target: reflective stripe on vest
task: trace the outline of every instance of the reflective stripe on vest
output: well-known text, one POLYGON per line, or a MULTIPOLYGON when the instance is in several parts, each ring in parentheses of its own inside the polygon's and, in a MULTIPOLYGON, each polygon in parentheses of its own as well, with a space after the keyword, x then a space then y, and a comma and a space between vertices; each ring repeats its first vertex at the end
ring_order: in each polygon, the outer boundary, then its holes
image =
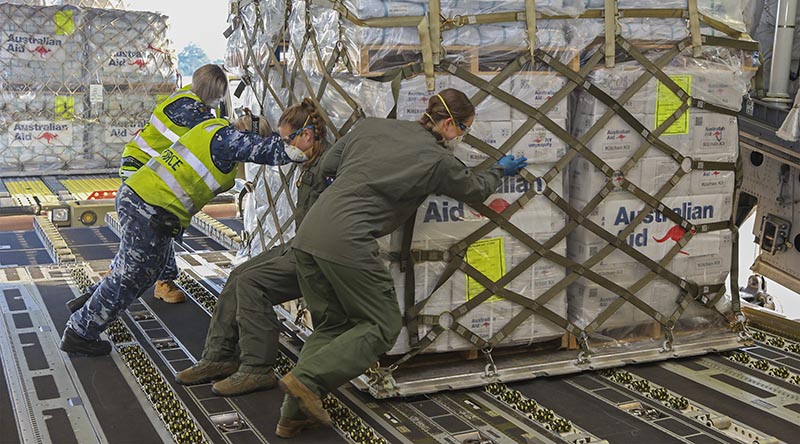
POLYGON ((187 212, 191 215, 196 214, 198 211, 189 195, 181 186, 170 172, 154 158, 149 161, 146 166, 153 170, 164 182, 170 189, 187 212))
POLYGON ((180 136, 167 127, 155 114, 151 114, 149 122, 165 137, 173 143, 177 142, 180 136))
POLYGON ((141 131, 135 136, 134 141, 140 150, 144 151, 146 153, 151 157, 155 157, 160 154, 152 148, 148 144, 141 135, 141 131))
MULTIPOLYGON (((172 149, 191 166, 194 170, 202 179, 208 187, 215 194, 222 192, 222 186, 216 179, 206 166, 187 148, 180 143, 176 143, 172 147, 172 149)), ((216 125, 212 128, 220 128, 220 125, 216 125)))

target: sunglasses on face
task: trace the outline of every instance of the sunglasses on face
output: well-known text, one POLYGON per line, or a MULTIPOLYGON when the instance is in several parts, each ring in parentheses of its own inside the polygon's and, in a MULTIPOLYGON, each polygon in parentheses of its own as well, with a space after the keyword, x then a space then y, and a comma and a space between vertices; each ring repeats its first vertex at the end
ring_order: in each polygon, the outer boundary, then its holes
POLYGON ((307 129, 312 129, 314 125, 307 125, 297 130, 286 137, 282 139, 284 143, 288 145, 298 136, 304 131, 307 129))
POLYGON ((456 124, 461 130, 462 131, 464 136, 468 135, 470 133, 471 129, 471 127, 467 126, 461 122, 457 121, 454 118, 454 121, 456 124))

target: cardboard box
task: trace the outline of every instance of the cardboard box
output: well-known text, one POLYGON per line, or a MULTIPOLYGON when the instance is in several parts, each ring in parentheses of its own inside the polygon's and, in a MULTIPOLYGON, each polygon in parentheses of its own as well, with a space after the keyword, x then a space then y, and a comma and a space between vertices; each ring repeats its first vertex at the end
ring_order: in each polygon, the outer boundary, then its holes
MULTIPOLYGON (((717 194, 733 194, 735 183, 735 175, 734 171, 712 170, 693 170, 681 178, 666 195, 670 197, 717 194)), ((655 195, 674 175, 680 168, 676 161, 659 152, 657 156, 647 158, 637 163, 624 177, 631 182, 651 195, 655 195)), ((606 183, 614 179, 608 177, 582 156, 577 156, 570 164, 570 196, 574 199, 587 202, 594 198, 606 183)), ((611 200, 618 199, 629 199, 632 194, 621 188, 614 188, 606 198, 611 200)), ((626 160, 622 159, 607 159, 607 163, 616 170, 620 168, 625 164, 626 160)))
MULTIPOLYGON (((730 269, 732 240, 730 231, 723 230, 705 233, 696 233, 666 267, 679 276, 699 275, 712 276, 727 273, 730 269)), ((629 245, 654 261, 660 261, 683 235, 682 228, 656 211, 651 211, 645 219, 626 239, 629 245)), ((663 202, 680 214, 687 215, 690 222, 698 224, 727 220, 730 216, 732 199, 731 195, 704 195, 665 198, 663 202)), ((627 227, 630 222, 644 206, 642 202, 635 199, 604 201, 588 218, 615 236, 627 227)), ((568 241, 568 257, 581 264, 595 256, 609 244, 604 240, 584 227, 580 227, 570 233, 568 241)), ((631 266, 637 261, 621 250, 616 250, 597 263, 603 266, 631 266)))
MULTIPOLYGON (((415 303, 428 299, 421 313, 445 316, 474 297, 478 296, 483 289, 476 281, 457 270, 436 292, 431 293, 445 267, 445 262, 424 262, 415 265, 415 303)), ((511 270, 531 254, 530 250, 519 241, 497 230, 473 245, 475 249, 466 254, 469 263, 494 280, 511 270)), ((455 320, 486 341, 523 310, 521 305, 493 296, 455 320)), ((565 276, 565 269, 541 258, 505 287, 529 299, 536 299, 565 276)), ((501 342, 501 346, 524 345, 561 336, 564 332, 561 328, 534 314, 513 330, 511 334, 501 342)), ((475 346, 451 331, 445 331, 424 353, 444 352, 471 349, 475 346)), ((397 264, 393 264, 390 269, 395 280, 395 285, 401 310, 405 311, 405 279, 397 264)), ((545 304, 547 308, 562 316, 567 316, 566 293, 561 292, 545 304)), ((395 345, 387 354, 400 354, 409 351, 408 332, 404 327, 395 345)), ((431 241, 415 241, 411 248, 427 249, 437 244, 431 241)), ((552 250, 561 255, 566 254, 566 243, 562 242, 552 250)), ((431 326, 419 325, 419 334, 421 338, 430 331, 431 326)))
MULTIPOLYGON (((699 110, 692 110, 684 114, 684 119, 676 123, 659 136, 660 140, 684 155, 698 160, 713 161, 735 161, 738 151, 738 125, 736 117, 699 110)), ((620 117, 614 116, 586 144, 589 149, 603 159, 613 159, 618 158, 629 159, 642 145, 644 139, 620 117)), ((588 114, 580 112, 576 115, 573 134, 580 139, 600 118, 601 114, 588 114)), ((646 128, 652 131, 656 127, 657 115, 636 115, 637 120, 646 128)), ((662 151, 650 146, 645 156, 655 156, 662 151)))

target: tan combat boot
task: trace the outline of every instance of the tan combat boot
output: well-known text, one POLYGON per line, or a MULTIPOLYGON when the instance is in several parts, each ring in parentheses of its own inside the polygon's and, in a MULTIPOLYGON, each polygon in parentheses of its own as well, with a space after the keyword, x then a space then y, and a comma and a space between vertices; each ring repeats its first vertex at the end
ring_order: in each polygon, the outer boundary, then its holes
POLYGON ((246 373, 238 371, 227 378, 217 382, 212 387, 212 392, 219 396, 236 396, 245 394, 260 390, 271 389, 277 385, 277 379, 274 373, 270 370, 268 374, 260 374, 246 373))
POLYGON ((185 302, 186 296, 182 289, 181 289, 172 281, 162 281, 160 280, 156 283, 154 297, 168 303, 180 303, 185 302))
POLYGON ((222 362, 210 361, 202 359, 192 366, 176 374, 175 380, 182 385, 191 385, 205 383, 215 380, 225 378, 235 373, 238 369, 238 362, 222 362))
POLYGON ((305 414, 314 419, 323 425, 330 426, 332 423, 330 416, 323 406, 320 397, 299 380, 290 372, 279 381, 281 389, 287 394, 297 399, 300 408, 305 414))
POLYGON ((319 427, 321 424, 311 419, 292 419, 285 417, 281 417, 277 425, 275 433, 278 437, 286 439, 291 438, 303 431, 312 428, 319 427))

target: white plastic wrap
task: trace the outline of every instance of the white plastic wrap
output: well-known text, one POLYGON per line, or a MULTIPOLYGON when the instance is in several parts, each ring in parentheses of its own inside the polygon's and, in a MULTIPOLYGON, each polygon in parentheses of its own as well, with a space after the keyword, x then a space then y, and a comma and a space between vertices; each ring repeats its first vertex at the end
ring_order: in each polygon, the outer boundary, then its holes
MULTIPOLYGON (((465 204, 445 196, 429 196, 417 212, 411 248, 421 250, 445 250, 488 223, 489 219, 465 204)), ((436 291, 431 293, 445 268, 445 262, 423 262, 415 264, 415 303, 426 300, 422 314, 438 315, 453 310, 480 293, 484 288, 460 271, 455 273, 436 291)), ((500 229, 495 229, 470 247, 466 254, 468 263, 495 281, 533 253, 523 242, 500 229)), ((565 215, 548 200, 540 196, 530 202, 510 219, 512 223, 538 242, 544 243, 566 224, 565 215)), ((460 323, 487 341, 523 309, 520 305, 497 297, 493 297, 454 321, 460 323)), ((541 258, 505 287, 531 300, 537 298, 566 276, 566 269, 541 258)), ((559 328, 535 314, 530 317, 501 342, 501 346, 524 345, 560 336, 559 328)), ((499 213, 529 190, 530 184, 520 177, 504 178, 496 193, 487 198, 485 204, 499 213)), ((429 353, 471 349, 473 345, 458 335, 448 331, 425 351, 429 353)), ((405 307, 405 277, 394 264, 391 268, 402 311, 405 307)), ((565 293, 561 292, 546 304, 549 310, 566 317, 565 293)), ((456 156, 470 166, 476 165, 471 149, 462 144, 455 151, 456 156)), ((408 352, 408 333, 404 330, 389 355, 408 352)), ((564 178, 560 174, 547 185, 558 193, 564 194, 564 178)), ((547 163, 527 167, 533 174, 542 175, 551 167, 547 163)), ((391 246, 396 247, 402 243, 402 231, 392 234, 391 246)), ((562 241, 552 251, 562 255, 566 254, 566 242, 562 241)), ((418 334, 421 338, 430 330, 431 326, 420 325, 418 334)), ((539 191, 543 190, 544 184, 540 181, 533 185, 539 191)))
POLYGON ((80 94, 59 95, 47 93, 15 92, 5 91, 2 98, 7 99, 5 111, 0 111, 0 165, 0 171, 29 171, 33 174, 38 170, 66 169, 71 165, 81 164, 86 154, 85 138, 86 126, 75 117, 84 114, 84 96, 80 94))
MULTIPOLYGON (((400 16, 421 16, 428 13, 428 0, 412 1, 352 0, 345 0, 344 5, 362 19, 368 18, 400 16)), ((482 0, 477 1, 471 0, 445 0, 440 2, 442 14, 446 16, 511 12, 524 10, 526 2, 519 0, 486 1, 482 0)), ((537 11, 553 15, 569 15, 574 16, 580 14, 584 9, 583 1, 576 0, 544 0, 536 2, 537 11)))
POLYGON ((790 111, 781 126, 776 133, 778 137, 791 142, 797 141, 800 137, 800 92, 798 92, 795 97, 792 109, 790 111))
MULTIPOLYGON (((734 162, 738 156, 738 127, 736 117, 690 107, 680 118, 661 135, 660 139, 683 155, 699 161, 734 162)), ((733 171, 705 169, 691 171, 674 184, 662 202, 693 225, 725 221, 731 218, 735 176, 733 171)), ((753 71, 742 70, 739 59, 731 59, 726 64, 679 57, 662 70, 693 97, 737 112, 753 71)), ((732 234, 727 230, 696 234, 665 267, 676 275, 699 284, 718 284, 725 281, 731 266, 732 234)), ((621 170, 645 140, 619 116, 613 116, 585 145, 615 170, 621 170)), ((656 210, 650 213, 625 240, 629 245, 650 259, 660 261, 683 235, 684 230, 656 210)), ((652 79, 623 105, 646 128, 653 130, 675 111, 675 96, 656 80, 652 79)), ((583 327, 588 325, 620 296, 585 278, 580 278, 568 288, 570 320, 583 327)), ((624 177, 651 196, 667 184, 682 167, 676 161, 652 145, 640 161, 627 170, 624 177)), ((645 206, 644 202, 624 189, 616 188, 588 215, 590 219, 615 236, 627 227, 645 206)), ((581 155, 570 163, 570 204, 580 211, 612 180, 581 155)), ((615 250, 595 265, 591 270, 627 288, 648 274, 649 270, 621 250, 615 250)), ((616 100, 645 72, 638 64, 632 62, 595 70, 589 80, 616 100)), ((678 309, 680 289, 660 277, 636 292, 637 297, 668 318, 678 309)), ((585 91, 578 94, 572 133, 580 138, 608 111, 608 107, 585 91)), ((593 259, 608 243, 583 226, 570 233, 568 241, 569 258, 579 263, 593 259)), ((602 326, 616 329, 654 322, 649 315, 627 302, 602 326)), ((699 323, 707 322, 711 312, 692 301, 683 319, 700 316, 699 323)))
POLYGON ((84 54, 85 35, 81 30, 84 24, 85 16, 81 10, 71 7, 34 7, 0 3, 0 25, 3 43, 0 47, 0 89, 3 84, 30 84, 45 85, 51 92, 76 91, 84 81, 84 67, 82 61, 84 54))
MULTIPOLYGON (((742 0, 698 0, 698 9, 700 13, 718 20, 735 29, 743 32, 747 31, 743 14, 744 9, 742 0)), ((656 0, 618 0, 617 4, 619 10, 630 9, 688 9, 687 1, 683 0, 670 0, 666 1, 656 0)), ((587 0, 586 5, 586 9, 604 9, 604 0, 587 0)))
POLYGON ((149 88, 170 90, 176 84, 175 55, 170 52, 171 44, 167 36, 167 17, 156 13, 112 10, 88 9, 85 14, 86 24, 83 30, 85 36, 87 55, 86 68, 89 82, 101 84, 118 84, 136 86, 145 85, 149 88))
POLYGON ((238 75, 243 75, 247 72, 243 68, 246 63, 249 51, 253 50, 258 60, 264 60, 265 66, 269 59, 269 48, 277 49, 276 44, 280 39, 280 32, 283 26, 286 2, 277 0, 268 0, 256 3, 252 2, 237 4, 239 9, 238 18, 242 21, 241 25, 234 27, 232 33, 228 38, 228 43, 224 61, 225 66, 228 71, 238 75), (255 33, 255 23, 260 23, 262 27, 255 33), (248 37, 257 43, 251 46, 247 42, 248 37), (261 13, 257 17, 257 12, 261 13))
MULTIPOLYGON (((270 82, 286 105, 289 94, 282 89, 294 84, 294 99, 315 95, 337 129, 349 119, 354 109, 342 98, 342 91, 355 101, 366 116, 385 117, 395 104, 397 119, 417 120, 422 114, 432 93, 424 74, 402 79, 394 92, 390 84, 370 80, 395 68, 423 62, 417 27, 361 27, 329 9, 314 3, 310 19, 319 47, 319 55, 308 45, 301 60, 291 47, 280 66, 271 66, 270 82), (331 70, 341 91, 329 86, 320 94, 321 71, 337 47, 346 53, 331 70), (274 73, 281 69, 294 78, 285 82, 274 73)), ((492 147, 529 158, 528 172, 537 178, 532 185, 521 178, 505 179, 499 190, 484 203, 499 213, 531 187, 552 190, 580 211, 606 184, 609 178, 580 154, 556 173, 552 169, 570 152, 570 145, 544 124, 529 122, 528 115, 490 94, 477 104, 471 135, 492 147), (546 185, 540 177, 548 174, 554 176, 546 185), (519 139, 504 147, 513 134, 519 139)), ((526 22, 518 20, 503 23, 467 24, 442 31, 443 58, 488 82, 510 63, 529 52, 526 22)), ((691 58, 689 49, 663 69, 695 98, 736 112, 754 71, 739 50, 704 45, 700 59, 691 58)), ((706 162, 734 162, 738 155, 738 129, 735 117, 705 109, 691 108, 661 139, 684 155, 706 162)), ((687 173, 667 194, 663 203, 693 223, 725 222, 731 215, 734 172, 725 170, 699 169, 687 173)), ((411 249, 442 252, 491 221, 468 206, 443 196, 429 196, 418 211, 411 249)), ((732 238, 729 230, 698 234, 665 267, 677 276, 699 284, 721 284, 730 269, 732 238)), ((536 46, 576 71, 597 46, 597 38, 605 35, 603 19, 540 20, 536 22, 536 46)), ((434 316, 452 311, 482 290, 476 282, 458 270, 434 293, 433 288, 446 266, 442 261, 416 262, 414 302, 428 301, 421 313, 434 316)), ((525 243, 497 227, 466 250, 467 261, 495 281, 532 254, 525 243)), ((546 303, 547 309, 586 328, 617 297, 584 275, 546 303)), ((620 18, 621 36, 640 45, 647 58, 653 61, 689 35, 686 18, 626 18, 620 18)), ((566 77, 538 60, 523 67, 496 87, 538 110, 569 83, 566 77)), ((546 113, 551 122, 579 138, 608 110, 605 104, 578 88, 546 113)), ((586 145, 614 169, 621 169, 643 141, 642 136, 616 115, 586 145)), ((539 193, 511 218, 511 222, 536 241, 544 243, 568 223, 566 213, 539 193)), ((494 297, 454 321, 488 341, 521 310, 521 305, 494 297)), ((659 82, 652 79, 624 105, 646 128, 654 129, 674 111, 675 101, 659 82)), ((674 222, 652 213, 633 233, 628 242, 649 258, 659 261, 680 237, 674 222)), ((628 191, 613 190, 588 217, 616 237, 645 204, 628 191)), ((672 158, 650 146, 644 158, 627 170, 626 178, 651 195, 657 192, 680 167, 672 158)), ((566 267, 541 259, 505 287, 527 298, 535 299, 572 272, 566 267)), ((613 69, 594 67, 588 80, 616 99, 646 71, 618 46, 619 62, 613 69)), ((342 4, 360 19, 427 15, 428 1, 347 0, 342 4)), ((264 239, 274 239, 276 232, 263 184, 277 192, 276 169, 267 169, 246 205, 246 228, 255 232, 258 219, 264 239)), ((653 271, 619 250, 601 260, 592 270, 627 288, 653 271)), ((582 226, 552 248, 552 252, 582 263, 608 244, 582 226)), ((443 18, 525 10, 524 1, 478 1, 442 0, 443 18)), ((497 346, 524 345, 557 337, 565 333, 536 312, 497 346)), ((637 292, 638 297, 668 318, 677 309, 680 293, 675 284, 658 277, 637 292)), ((638 331, 637 341, 653 334, 636 329, 655 320, 627 302, 600 329, 624 327, 613 339, 619 340, 638 331)), ((700 12, 737 30, 745 30, 741 0, 699 0, 700 12)), ((690 300, 678 327, 696 331, 709 326, 724 327, 725 317, 690 300)), ((549 1, 535 3, 540 12, 575 16, 589 8, 603 8, 602 1, 549 1)), ((298 50, 308 33, 303 5, 293 9, 285 36, 298 50)), ((433 91, 455 87, 470 96, 483 95, 479 88, 452 74, 436 70, 433 91)), ((475 346, 453 332, 445 332, 424 353, 470 349, 475 346)), ((620 9, 687 9, 686 1, 620 1, 620 9)), ((463 143, 451 149, 467 166, 479 165, 491 156, 463 143)), ((402 310, 405 306, 405 278, 397 263, 390 263, 402 310)), ((257 97, 265 98, 265 114, 276 120, 280 110, 256 80, 257 97)), ((399 231, 381 241, 386 252, 398 253, 402 243, 399 231)), ((400 354, 410 350, 405 328, 391 354, 400 354)), ((723 33, 702 23, 701 34, 719 36, 723 33)), ((281 218, 289 204, 281 200, 273 208, 281 218)), ((420 322, 418 334, 423 337, 432 327, 420 322)), ((724 297, 716 307, 723 313, 730 309, 724 297)), ((245 42, 235 41, 238 54, 245 42)))
POLYGON ((0 172, 34 172, 42 170, 112 170, 118 168, 123 147, 143 125, 159 98, 163 99, 176 88, 175 57, 169 46, 166 17, 159 14, 73 7, 69 6, 35 7, 0 3, 0 17, 4 43, 0 51, 0 139, 0 172))

